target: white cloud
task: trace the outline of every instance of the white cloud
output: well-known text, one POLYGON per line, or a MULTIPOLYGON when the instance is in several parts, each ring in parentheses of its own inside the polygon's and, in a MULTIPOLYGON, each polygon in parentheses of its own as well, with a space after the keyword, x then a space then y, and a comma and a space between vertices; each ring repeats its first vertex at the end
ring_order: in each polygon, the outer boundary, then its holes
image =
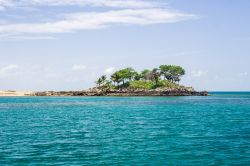
POLYGON ((191 71, 190 73, 191 77, 201 77, 207 74, 207 72, 199 70, 194 70, 196 71, 191 71))
POLYGON ((12 5, 12 1, 10 0, 0 0, 0 11, 5 9, 7 6, 11 6, 12 5))
POLYGON ((86 70, 87 67, 85 65, 79 64, 75 64, 72 66, 72 70, 75 71, 82 71, 86 70))
POLYGON ((18 16, 13 19, 0 20, 0 39, 31 40, 37 39, 42 40, 49 40, 54 39, 53 34, 74 32, 78 31, 105 28, 117 25, 146 25, 155 24, 172 23, 189 19, 196 18, 196 16, 194 15, 172 10, 166 9, 166 2, 151 0, 18 0, 20 1, 12 0, 0 0, 0 12, 8 12, 8 10, 14 10, 23 9, 23 13, 18 11, 18 16), (77 12, 79 11, 83 11, 87 5, 90 10, 83 12, 77 12), (99 10, 96 13, 94 7, 98 7, 105 10, 99 10), (79 7, 75 8, 66 9, 69 5, 79 7), (53 6, 52 8, 46 8, 45 12, 43 7, 48 7, 53 6), (29 9, 27 14, 26 9, 29 9), (55 8, 61 10, 54 10, 55 8))
POLYGON ((0 73, 7 73, 12 71, 18 68, 18 66, 14 64, 13 64, 3 67, 0 69, 0 73))
POLYGON ((241 72, 243 73, 239 73, 240 78, 241 77, 245 77, 248 76, 248 72, 241 72))
POLYGON ((23 0, 23 4, 25 2, 29 4, 38 5, 47 5, 45 6, 53 5, 57 6, 64 5, 73 5, 90 6, 98 6, 117 7, 123 7, 121 8, 128 7, 152 7, 157 6, 158 3, 152 2, 153 1, 137 0, 23 0))
POLYGON ((0 69, 0 77, 4 77, 17 74, 18 72, 17 68, 18 70, 18 65, 12 64, 10 65, 5 66, 1 68, 0 69))
POLYGON ((126 24, 143 25, 165 23, 170 23, 177 22, 182 20, 189 19, 194 17, 194 15, 185 14, 180 12, 164 10, 165 9, 125 9, 123 10, 119 10, 103 12, 91 12, 75 13, 67 15, 64 19, 52 22, 38 23, 14 23, 4 24, 0 25, 0 34, 10 34, 14 35, 27 34, 45 34, 58 33, 71 32, 79 30, 84 30, 97 29, 111 26, 115 24, 126 24))
POLYGON ((13 35, 7 34, 9 35, 0 35, 0 42, 1 40, 6 41, 6 40, 9 41, 18 41, 22 40, 20 41, 27 40, 29 41, 34 40, 54 40, 58 39, 52 36, 47 36, 43 35, 45 36, 39 35, 13 35))
POLYGON ((110 67, 104 70, 105 75, 106 74, 112 74, 114 72, 115 68, 116 67, 110 67))
POLYGON ((55 73, 49 73, 45 76, 48 78, 57 78, 59 75, 55 73))
POLYGON ((164 3, 159 3, 155 1, 146 0, 148 1, 142 0, 21 0, 17 1, 13 0, 0 0, 0 8, 4 9, 5 8, 12 7, 16 7, 23 6, 21 7, 28 6, 66 6, 70 5, 85 6, 109 7, 128 8, 139 8, 156 7, 163 4, 164 3))

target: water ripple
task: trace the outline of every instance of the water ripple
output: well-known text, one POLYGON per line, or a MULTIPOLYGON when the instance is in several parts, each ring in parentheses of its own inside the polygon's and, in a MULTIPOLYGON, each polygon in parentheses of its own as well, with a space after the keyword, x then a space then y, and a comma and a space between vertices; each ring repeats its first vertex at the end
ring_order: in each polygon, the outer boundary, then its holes
POLYGON ((244 95, 235 96, 219 95, 205 97, 93 97, 62 97, 48 98, 44 97, 6 98, 0 98, 0 161, 1 165, 196 165, 246 165, 250 163, 250 96, 244 95))

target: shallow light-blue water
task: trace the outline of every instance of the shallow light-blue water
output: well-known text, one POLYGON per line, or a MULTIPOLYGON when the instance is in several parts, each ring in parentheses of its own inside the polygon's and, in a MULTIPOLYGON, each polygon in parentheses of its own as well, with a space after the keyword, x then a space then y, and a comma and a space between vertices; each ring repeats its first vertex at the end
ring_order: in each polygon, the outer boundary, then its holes
POLYGON ((18 97, 0 97, 0 165, 105 165, 250 165, 250 93, 213 93, 212 96, 204 97, 18 97))

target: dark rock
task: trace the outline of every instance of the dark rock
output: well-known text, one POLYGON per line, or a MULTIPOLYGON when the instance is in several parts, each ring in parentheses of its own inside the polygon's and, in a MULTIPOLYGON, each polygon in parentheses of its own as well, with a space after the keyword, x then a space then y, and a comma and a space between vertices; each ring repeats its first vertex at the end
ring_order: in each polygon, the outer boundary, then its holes
POLYGON ((113 90, 115 89, 109 90, 101 90, 97 88, 95 88, 83 91, 70 91, 66 92, 66 91, 57 92, 51 91, 43 92, 39 92, 35 93, 35 96, 208 96, 208 92, 204 91, 198 92, 193 89, 194 88, 190 88, 180 87, 182 88, 172 89, 156 89, 152 90, 132 89, 123 89, 113 90))

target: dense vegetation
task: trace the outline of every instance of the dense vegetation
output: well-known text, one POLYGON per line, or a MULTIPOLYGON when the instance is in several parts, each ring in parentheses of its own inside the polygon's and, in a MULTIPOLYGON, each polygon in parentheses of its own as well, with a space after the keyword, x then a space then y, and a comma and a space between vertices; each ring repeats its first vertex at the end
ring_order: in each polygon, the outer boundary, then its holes
POLYGON ((98 88, 120 89, 122 88, 139 89, 148 89, 165 88, 163 87, 172 88, 177 87, 180 80, 183 75, 185 75, 185 71, 182 67, 178 66, 170 65, 162 65, 158 68, 155 68, 151 70, 146 69, 140 72, 135 71, 133 68, 127 68, 117 71, 112 74, 111 75, 109 80, 106 75, 101 76, 96 82, 98 88))

